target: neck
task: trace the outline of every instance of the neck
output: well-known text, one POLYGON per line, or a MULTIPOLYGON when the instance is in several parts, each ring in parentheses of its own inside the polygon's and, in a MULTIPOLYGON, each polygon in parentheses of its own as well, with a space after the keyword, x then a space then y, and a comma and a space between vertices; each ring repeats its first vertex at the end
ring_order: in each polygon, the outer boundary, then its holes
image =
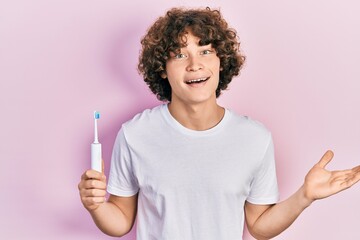
POLYGON ((211 104, 207 103, 202 103, 190 105, 186 105, 175 101, 168 104, 169 111, 174 118, 181 124, 185 127, 194 130, 203 131, 212 128, 218 124, 222 119, 225 112, 224 108, 220 106, 215 102, 211 104))

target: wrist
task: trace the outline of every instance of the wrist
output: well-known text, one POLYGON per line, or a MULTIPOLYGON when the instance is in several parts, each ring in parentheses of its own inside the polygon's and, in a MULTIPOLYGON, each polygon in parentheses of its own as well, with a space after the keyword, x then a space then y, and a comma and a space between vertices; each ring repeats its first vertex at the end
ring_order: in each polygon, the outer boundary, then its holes
POLYGON ((306 208, 312 204, 315 200, 310 197, 307 193, 304 185, 302 185, 299 190, 298 193, 299 200, 302 206, 303 204, 304 208, 306 208))

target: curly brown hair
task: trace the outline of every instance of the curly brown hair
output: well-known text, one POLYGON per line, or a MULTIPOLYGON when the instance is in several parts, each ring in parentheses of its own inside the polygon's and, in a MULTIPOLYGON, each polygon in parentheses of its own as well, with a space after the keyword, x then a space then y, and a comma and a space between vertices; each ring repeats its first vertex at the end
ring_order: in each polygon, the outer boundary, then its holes
POLYGON ((166 70, 166 62, 169 57, 170 52, 179 53, 181 48, 186 45, 183 36, 187 33, 187 29, 190 29, 191 33, 200 39, 199 44, 201 46, 210 44, 215 49, 220 61, 220 67, 221 67, 219 84, 216 90, 216 98, 220 95, 221 91, 226 89, 233 77, 238 75, 241 68, 245 60, 245 56, 240 54, 240 44, 235 30, 228 27, 227 23, 223 18, 219 10, 212 10, 208 7, 205 9, 194 9, 174 8, 169 10, 165 16, 158 18, 148 31, 141 41, 142 49, 140 54, 138 67, 139 73, 143 75, 145 81, 151 90, 157 97, 160 101, 171 101, 171 88, 168 80, 162 78, 166 70))

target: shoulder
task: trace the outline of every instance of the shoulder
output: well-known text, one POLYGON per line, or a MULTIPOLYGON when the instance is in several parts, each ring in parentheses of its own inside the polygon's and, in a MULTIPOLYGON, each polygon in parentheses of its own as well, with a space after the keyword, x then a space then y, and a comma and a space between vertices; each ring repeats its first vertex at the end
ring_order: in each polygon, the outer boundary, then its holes
POLYGON ((130 135, 143 135, 150 132, 156 132, 158 128, 159 130, 164 125, 163 122, 164 120, 163 113, 165 105, 160 105, 150 109, 145 109, 144 111, 137 114, 131 119, 126 122, 122 124, 121 130, 124 134, 125 136, 130 135))
POLYGON ((253 135, 258 135, 266 137, 268 137, 272 134, 269 130, 263 123, 248 116, 240 115, 233 111, 228 109, 227 111, 228 111, 230 116, 230 120, 229 122, 231 127, 237 129, 241 130, 242 133, 245 133, 253 135))
POLYGON ((137 126, 142 124, 147 123, 150 121, 155 120, 158 118, 161 118, 162 113, 162 109, 164 106, 165 105, 160 105, 150 109, 146 109, 143 111, 135 115, 134 117, 123 124, 126 128, 130 128, 134 126, 137 126))

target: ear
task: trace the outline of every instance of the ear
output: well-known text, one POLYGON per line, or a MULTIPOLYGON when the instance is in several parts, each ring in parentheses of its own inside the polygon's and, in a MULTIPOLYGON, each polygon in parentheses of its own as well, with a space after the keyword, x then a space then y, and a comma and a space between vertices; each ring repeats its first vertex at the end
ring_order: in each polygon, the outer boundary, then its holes
POLYGON ((164 72, 161 72, 160 76, 162 77, 160 78, 166 79, 167 77, 167 75, 165 71, 163 71, 164 72))
POLYGON ((218 70, 222 71, 223 69, 223 67, 219 67, 221 68, 218 70))

